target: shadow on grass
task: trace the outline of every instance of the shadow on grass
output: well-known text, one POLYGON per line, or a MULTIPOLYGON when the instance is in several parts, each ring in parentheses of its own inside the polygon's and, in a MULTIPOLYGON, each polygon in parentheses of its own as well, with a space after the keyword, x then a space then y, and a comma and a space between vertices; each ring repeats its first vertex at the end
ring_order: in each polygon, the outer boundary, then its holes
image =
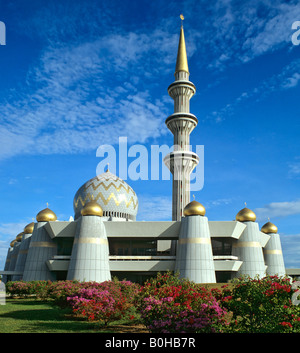
POLYGON ((31 333, 54 332, 99 332, 99 330, 94 323, 74 319, 71 315, 71 309, 63 309, 50 305, 46 302, 28 301, 12 301, 11 299, 10 304, 16 308, 20 306, 24 307, 24 310, 13 310, 0 314, 0 318, 7 318, 15 320, 19 323, 13 328, 19 331, 31 333), (30 307, 34 307, 35 305, 37 309, 30 309, 30 307))

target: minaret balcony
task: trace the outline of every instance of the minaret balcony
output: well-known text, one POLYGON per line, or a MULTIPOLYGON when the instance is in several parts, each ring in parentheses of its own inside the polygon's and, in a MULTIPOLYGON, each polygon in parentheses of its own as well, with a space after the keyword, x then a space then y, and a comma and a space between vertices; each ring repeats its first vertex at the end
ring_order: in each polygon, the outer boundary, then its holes
POLYGON ((165 122, 167 126, 171 131, 173 134, 177 131, 179 131, 183 129, 188 131, 190 133, 197 126, 198 120, 196 116, 190 113, 185 113, 180 112, 178 113, 174 113, 167 118, 165 122))
POLYGON ((173 99, 179 96, 186 96, 190 99, 196 92, 196 88, 194 84, 192 82, 184 80, 180 80, 172 83, 168 88, 168 93, 173 99))
POLYGON ((184 174, 185 175, 189 175, 197 164, 199 163, 199 157, 195 152, 189 151, 173 151, 164 157, 164 162, 172 174, 176 177, 175 180, 181 180, 184 174))

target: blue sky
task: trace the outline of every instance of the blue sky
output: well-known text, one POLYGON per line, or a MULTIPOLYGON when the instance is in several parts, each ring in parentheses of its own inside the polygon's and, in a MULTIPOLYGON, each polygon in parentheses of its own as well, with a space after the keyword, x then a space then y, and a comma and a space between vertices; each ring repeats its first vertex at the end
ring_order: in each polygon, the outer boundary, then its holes
MULTIPOLYGON (((183 13, 185 17, 184 25, 191 81, 196 85, 197 91, 191 102, 191 112, 198 117, 198 125, 191 135, 191 145, 204 145, 204 188, 200 191, 194 192, 196 199, 206 206, 208 220, 233 220, 237 212, 244 207, 244 202, 255 212, 260 226, 267 222, 269 217, 278 227, 282 242, 286 267, 300 267, 300 237, 300 47, 292 44, 292 23, 300 19, 300 7, 298 1, 206 1, 202 0, 170 1, 117 0, 105 1, 6 0, 0 2, 0 20, 6 24, 6 46, 0 46, 0 242, 0 268, 3 268, 9 242, 48 204, 61 221, 73 216, 72 201, 78 188, 95 175, 100 158, 96 156, 97 147, 104 144, 118 145, 119 136, 128 137, 128 148, 134 144, 142 144, 150 151, 152 144, 173 146, 173 136, 163 122, 173 111, 173 100, 167 95, 167 87, 173 82, 180 26, 179 14, 183 13)), ((171 220, 171 181, 127 181, 137 193, 140 202, 138 220, 171 220)))

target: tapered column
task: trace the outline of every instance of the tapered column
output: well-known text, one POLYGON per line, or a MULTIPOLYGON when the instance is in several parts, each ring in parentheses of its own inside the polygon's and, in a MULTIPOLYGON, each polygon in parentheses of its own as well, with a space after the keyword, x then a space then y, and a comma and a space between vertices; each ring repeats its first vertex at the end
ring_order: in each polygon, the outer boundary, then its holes
POLYGON ((90 281, 102 282, 111 279, 111 276, 109 266, 109 250, 105 227, 101 217, 103 213, 101 207, 93 201, 87 204, 82 210, 82 216, 78 219, 71 257, 67 277, 68 280, 90 281), (93 202, 95 205, 93 211, 91 205, 93 202), (101 210, 99 213, 99 207, 101 210))
POLYGON ((267 267, 267 274, 273 276, 277 275, 280 276, 285 276, 286 272, 285 268, 284 263, 280 238, 277 227, 270 222, 268 222, 261 228, 261 232, 268 234, 270 238, 265 247, 263 252, 264 256, 265 263, 267 267))
POLYGON ((56 278, 55 274, 49 270, 46 261, 52 259, 57 253, 57 245, 51 238, 45 228, 45 225, 50 221, 56 221, 57 218, 54 212, 47 207, 47 208, 39 212, 36 217, 37 223, 34 228, 31 239, 26 260, 23 276, 23 281, 44 280, 55 280, 56 278))
MULTIPOLYGON (((15 268, 15 272, 22 273, 24 272, 25 265, 27 257, 29 246, 34 227, 34 223, 33 222, 25 226, 22 238, 19 249, 19 251, 15 268)), ((19 280, 23 279, 23 275, 14 275, 12 279, 15 280, 19 280)))
POLYGON ((193 201, 186 206, 184 211, 185 217, 182 218, 180 231, 177 248, 175 268, 175 271, 178 271, 181 278, 186 278, 197 283, 216 283, 216 279, 213 258, 212 248, 210 234, 207 217, 204 216, 205 210, 203 206, 195 201, 193 201))

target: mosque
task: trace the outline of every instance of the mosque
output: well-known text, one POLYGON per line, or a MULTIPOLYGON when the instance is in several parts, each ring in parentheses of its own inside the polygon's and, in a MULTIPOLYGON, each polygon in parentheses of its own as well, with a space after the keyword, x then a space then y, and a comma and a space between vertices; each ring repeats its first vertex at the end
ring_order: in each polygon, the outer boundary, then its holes
POLYGON ((164 162, 173 174, 172 187, 172 221, 135 221, 138 210, 138 198, 134 190, 124 181, 108 170, 84 183, 75 194, 73 202, 74 212, 74 219, 67 221, 58 221, 54 212, 48 207, 37 214, 36 221, 29 224, 23 230, 10 244, 4 270, 0 272, 4 281, 13 280, 72 280, 101 282, 110 279, 114 276, 141 283, 158 272, 171 271, 178 271, 181 277, 187 278, 197 283, 208 283, 225 282, 240 275, 258 276, 286 274, 280 238, 277 227, 269 221, 259 229, 255 213, 246 207, 238 212, 234 221, 209 221, 205 215, 206 211, 204 206, 195 200, 190 201, 190 174, 199 162, 199 156, 189 149, 191 133, 198 123, 197 117, 190 112, 190 100, 196 91, 195 85, 190 81, 183 25, 181 25, 175 73, 175 80, 168 88, 168 93, 174 101, 174 112, 166 120, 166 125, 174 136, 174 151, 164 157, 164 162))

